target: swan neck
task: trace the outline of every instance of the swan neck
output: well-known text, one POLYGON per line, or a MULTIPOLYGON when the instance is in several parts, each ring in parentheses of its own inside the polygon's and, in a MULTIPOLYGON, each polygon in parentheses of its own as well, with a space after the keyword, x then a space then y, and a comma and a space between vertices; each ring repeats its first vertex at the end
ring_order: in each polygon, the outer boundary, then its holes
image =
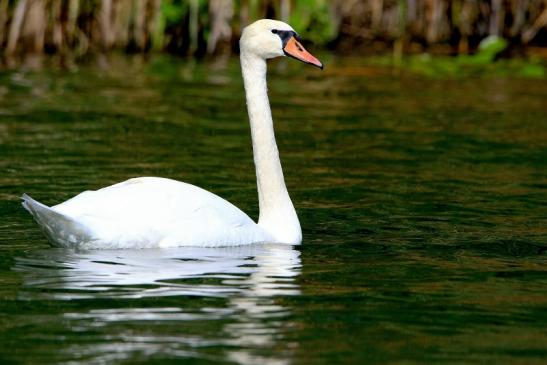
POLYGON ((251 130, 254 160, 256 171, 259 206, 260 211, 258 225, 271 234, 274 240, 282 243, 299 244, 301 240, 301 231, 299 221, 286 187, 275 137, 272 116, 267 91, 267 83, 266 79, 267 65, 264 59, 242 51, 241 56, 241 61, 247 105, 251 130))

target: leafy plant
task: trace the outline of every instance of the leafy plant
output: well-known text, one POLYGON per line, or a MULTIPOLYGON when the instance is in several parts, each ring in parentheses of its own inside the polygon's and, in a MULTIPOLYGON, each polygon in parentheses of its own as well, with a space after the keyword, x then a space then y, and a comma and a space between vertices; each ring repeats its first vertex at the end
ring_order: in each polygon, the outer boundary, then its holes
POLYGON ((318 44, 323 44, 327 43, 336 37, 337 33, 336 24, 332 16, 331 9, 328 2, 324 0, 300 0, 295 2, 289 22, 293 27, 306 35, 306 39, 318 44))

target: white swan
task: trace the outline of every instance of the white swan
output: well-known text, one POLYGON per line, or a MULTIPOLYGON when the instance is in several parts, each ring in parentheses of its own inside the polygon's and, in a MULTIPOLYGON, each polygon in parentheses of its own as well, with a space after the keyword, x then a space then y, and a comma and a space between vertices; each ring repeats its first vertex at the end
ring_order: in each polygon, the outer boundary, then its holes
POLYGON ((149 177, 134 178, 96 191, 86 191, 63 203, 52 207, 47 207, 24 194, 22 204, 30 212, 52 244, 67 247, 104 249, 191 246, 219 246, 238 245, 264 242, 294 244, 300 244, 302 237, 300 223, 286 188, 275 139, 266 83, 267 59, 286 55, 321 68, 322 63, 303 48, 295 31, 288 24, 278 21, 264 19, 255 22, 244 29, 240 42, 240 56, 252 136, 254 159, 256 170, 260 213, 258 223, 254 223, 245 213, 227 201, 199 187, 165 178, 149 177))

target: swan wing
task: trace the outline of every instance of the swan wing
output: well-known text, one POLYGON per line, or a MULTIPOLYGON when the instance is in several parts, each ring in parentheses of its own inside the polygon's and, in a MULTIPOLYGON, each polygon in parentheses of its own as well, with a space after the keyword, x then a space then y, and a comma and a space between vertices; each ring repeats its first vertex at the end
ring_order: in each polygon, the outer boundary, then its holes
MULTIPOLYGON (((71 222, 77 222, 79 227, 85 227, 85 237, 79 235, 80 241, 78 246, 89 248, 130 248, 192 246, 215 246, 236 245, 268 241, 269 236, 243 212, 234 205, 212 193, 193 185, 164 178, 143 177, 131 179, 96 191, 86 191, 50 209, 61 215, 71 222)), ((69 225, 62 225, 56 229, 70 230, 69 225)))

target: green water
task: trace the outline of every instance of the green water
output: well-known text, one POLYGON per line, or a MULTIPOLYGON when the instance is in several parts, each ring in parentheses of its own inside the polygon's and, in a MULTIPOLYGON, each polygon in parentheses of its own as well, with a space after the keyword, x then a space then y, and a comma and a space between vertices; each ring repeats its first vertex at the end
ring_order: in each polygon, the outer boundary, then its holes
POLYGON ((274 118, 288 188, 301 220, 304 237, 302 246, 263 245, 218 249, 185 248, 161 250, 79 252, 50 248, 29 215, 21 208, 18 198, 24 191, 47 204, 56 204, 86 189, 94 189, 136 176, 162 176, 197 184, 226 198, 255 218, 257 214, 255 180, 246 112, 237 59, 223 65, 157 58, 149 62, 115 59, 108 70, 85 66, 74 72, 0 73, 0 359, 2 364, 239 364, 494 363, 543 364, 547 359, 547 87, 544 80, 488 77, 483 78, 431 79, 362 66, 358 60, 329 59, 324 72, 295 63, 273 63, 269 79, 274 118))

